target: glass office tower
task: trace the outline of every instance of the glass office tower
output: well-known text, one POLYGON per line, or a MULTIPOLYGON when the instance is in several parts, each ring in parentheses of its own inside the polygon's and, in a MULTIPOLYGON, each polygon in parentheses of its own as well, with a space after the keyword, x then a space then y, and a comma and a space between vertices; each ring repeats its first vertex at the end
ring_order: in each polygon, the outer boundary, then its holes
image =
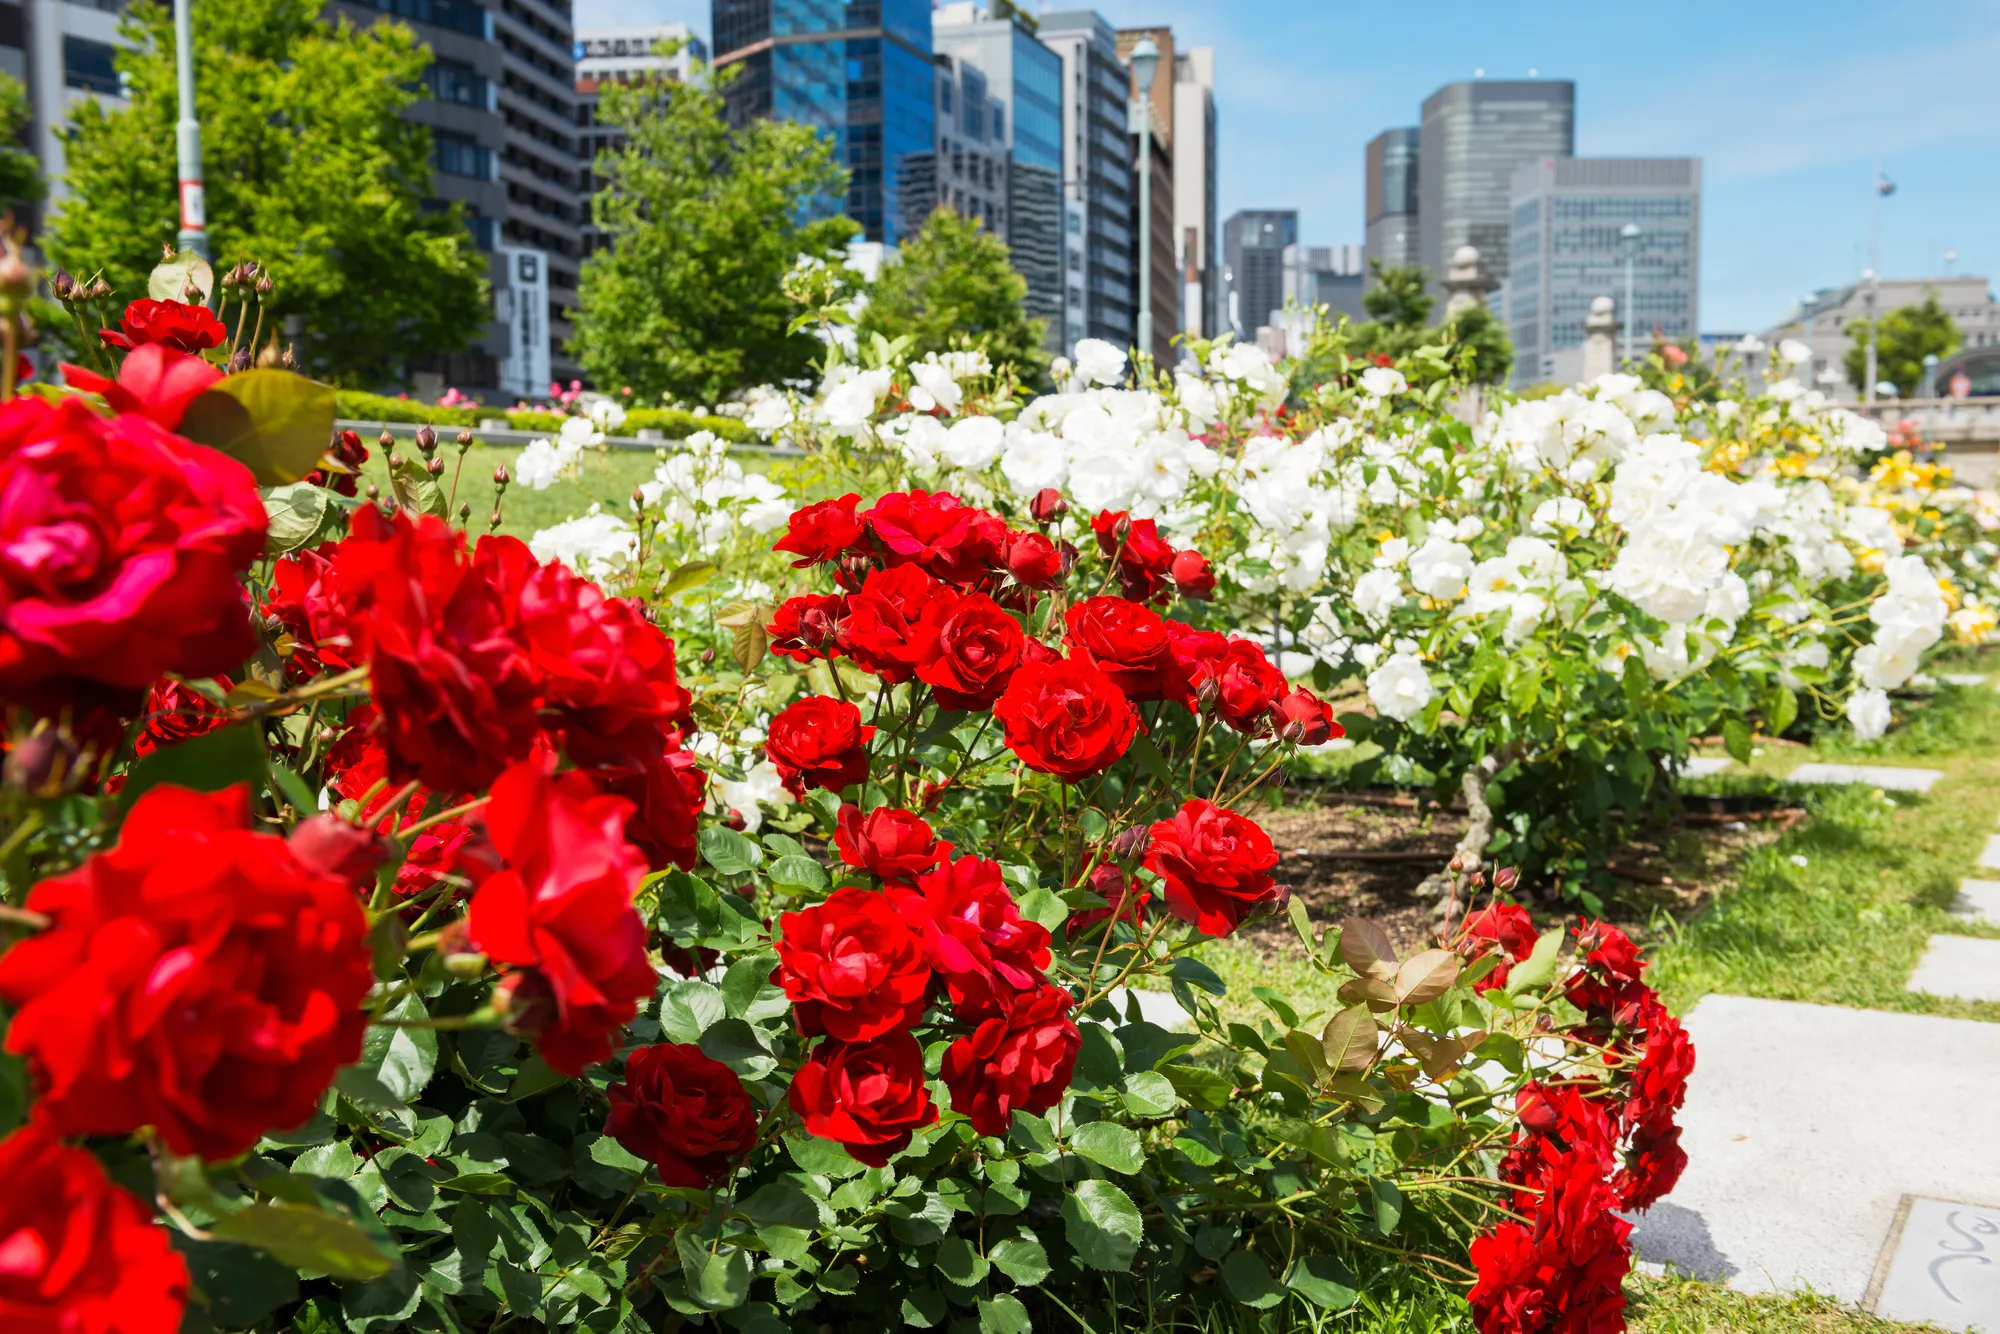
POLYGON ((1421 132, 1416 126, 1384 130, 1365 148, 1365 258, 1388 267, 1407 267, 1418 263, 1419 223, 1419 148, 1421 132))
POLYGON ((846 201, 826 201, 826 211, 844 211, 862 225, 866 240, 894 244, 901 241, 900 176, 906 159, 935 151, 931 13, 928 0, 713 0, 712 18, 717 67, 742 66, 727 90, 731 120, 740 124, 756 117, 775 117, 813 125, 833 139, 838 157, 851 173, 846 201))
POLYGON ((1426 269, 1442 315, 1442 280, 1458 247, 1476 246, 1492 279, 1504 282, 1508 277, 1512 179, 1517 168, 1531 161, 1574 156, 1574 83, 1560 80, 1479 80, 1445 85, 1423 102, 1418 160, 1418 262, 1426 269))

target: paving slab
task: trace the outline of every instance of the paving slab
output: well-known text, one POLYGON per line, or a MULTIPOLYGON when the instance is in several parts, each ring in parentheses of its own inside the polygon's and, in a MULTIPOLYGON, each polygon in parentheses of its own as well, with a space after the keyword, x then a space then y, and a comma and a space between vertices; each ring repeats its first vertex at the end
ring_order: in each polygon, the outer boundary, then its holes
POLYGON ((1938 779, 1943 777, 1942 771, 1918 768, 1835 764, 1811 762, 1799 766, 1786 776, 1786 781, 1804 783, 1841 784, 1860 784, 1890 790, 1928 792, 1938 779))
POLYGON ((1958 897, 1951 909, 1955 915, 1976 922, 2000 926, 2000 881, 1966 879, 1962 881, 1958 897))
POLYGON ((1946 673, 1941 675, 1939 679, 1951 685, 1963 688, 1971 688, 1985 685, 1987 681, 1986 675, 1975 673, 1946 673))
POLYGON ((1682 777, 1697 778, 1711 776, 1733 768, 1735 763, 1731 758, 1722 757, 1690 756, 1685 762, 1679 771, 1682 777))
POLYGON ((1676 1191, 1636 1219, 1640 1255, 1752 1293, 1811 1288, 1854 1304, 1863 1301, 1905 1196, 2000 1202, 2000 1138, 1990 1133, 2000 1098, 2000 1024, 1711 995, 1685 1017, 1697 1057, 1682 1121, 1689 1166, 1676 1191))
POLYGON ((1946 1329, 2000 1331, 2000 1207, 1984 1207, 1951 1200, 1912 1198, 1907 1200, 1880 1269, 1881 1283, 1871 1307, 1877 1315, 1898 1321, 1931 1322, 1946 1329))
POLYGON ((1128 997, 1138 998, 1141 1018, 1162 1028, 1173 1029, 1190 1027, 1192 1019, 1170 992, 1120 987, 1110 992, 1110 998, 1121 1014, 1127 1013, 1128 997))
POLYGON ((2000 836, 1989 836, 1977 864, 1984 869, 2000 869, 2000 836))
POLYGON ((1906 987, 1911 992, 1964 1000, 2000 1000, 2000 941, 1962 936, 1940 934, 1929 937, 1925 952, 1906 987))

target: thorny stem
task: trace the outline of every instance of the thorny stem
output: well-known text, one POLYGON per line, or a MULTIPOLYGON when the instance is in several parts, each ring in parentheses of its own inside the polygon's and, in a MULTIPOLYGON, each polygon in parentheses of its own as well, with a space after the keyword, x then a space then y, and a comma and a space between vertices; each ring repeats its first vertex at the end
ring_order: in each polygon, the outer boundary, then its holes
POLYGON ((39 932, 49 929, 53 924, 53 919, 44 914, 25 909, 0 904, 0 924, 17 926, 32 932, 39 932))

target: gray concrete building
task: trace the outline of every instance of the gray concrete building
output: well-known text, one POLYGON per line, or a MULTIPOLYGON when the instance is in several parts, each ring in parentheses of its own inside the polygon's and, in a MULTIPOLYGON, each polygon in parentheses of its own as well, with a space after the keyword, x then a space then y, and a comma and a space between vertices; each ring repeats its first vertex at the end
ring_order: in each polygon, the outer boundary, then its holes
MULTIPOLYGON (((1140 234, 1143 229, 1148 244, 1145 261, 1150 280, 1146 289, 1151 311, 1152 355, 1157 365, 1171 366, 1179 360, 1172 341, 1182 331, 1182 276, 1176 227, 1178 152, 1175 141, 1175 71, 1178 51, 1171 27, 1120 29, 1117 34, 1119 57, 1129 64, 1131 52, 1145 39, 1151 39, 1158 53, 1158 65, 1144 109, 1144 131, 1129 138, 1134 184, 1132 222, 1134 234, 1135 310, 1140 303, 1138 284, 1140 234), (1139 174, 1148 169, 1151 177, 1142 192, 1139 174), (1140 218, 1143 194, 1151 216, 1140 218)), ((1128 89, 1128 101, 1140 100, 1136 69, 1128 89)))
POLYGON ((934 151, 907 158, 898 184, 903 236, 915 233, 937 208, 944 207, 979 222, 983 228, 1004 241, 1009 233, 1009 154, 1007 146, 1008 107, 979 65, 942 51, 934 55, 934 77, 936 141, 934 151))
POLYGON ((1260 328, 1275 324, 1274 315, 1283 309, 1285 300, 1284 257, 1286 249, 1298 244, 1298 213, 1294 210, 1243 210, 1231 216, 1223 225, 1223 248, 1225 299, 1225 326, 1235 332, 1238 342, 1254 342, 1260 328))
POLYGON ((1215 97, 1215 60, 1213 48, 1197 47, 1177 52, 1173 64, 1173 110, 1172 129, 1174 194, 1173 227, 1180 280, 1180 309, 1182 330, 1193 337, 1213 338, 1222 331, 1219 253, 1218 124, 1215 97))
MULTIPOLYGON (((1985 367, 1993 358, 1966 356, 2000 349, 2000 314, 1985 276, 1946 275, 1929 277, 1887 278, 1818 289, 1811 298, 1795 304, 1773 325, 1760 332, 1758 339, 1773 348, 1784 338, 1805 342, 1811 354, 1810 383, 1844 402, 1859 399, 1859 387, 1848 380, 1844 361, 1855 340, 1847 333, 1851 324, 1879 317, 1901 307, 1919 305, 1934 295, 1961 333, 1961 346, 1940 372, 1935 389, 1940 396, 1947 393, 1952 368, 1973 359, 1985 367)), ((1978 379, 1978 394, 2000 392, 2000 378, 1989 385, 1991 370, 1978 379)))
POLYGON ((1365 178, 1364 185, 1365 212, 1364 259, 1388 267, 1407 267, 1418 264, 1420 198, 1419 193, 1420 127, 1402 127, 1383 131, 1367 144, 1364 157, 1365 178))
POLYGON ((1655 334, 1677 342, 1697 334, 1699 326, 1701 163, 1695 158, 1547 158, 1518 167, 1511 182, 1511 239, 1501 254, 1508 276, 1499 311, 1516 349, 1512 382, 1516 388, 1542 382, 1570 383, 1582 377, 1583 322, 1595 297, 1612 297, 1618 321, 1628 329, 1636 355, 1651 347, 1655 334), (1626 260, 1631 258, 1632 302, 1627 309, 1626 260), (1637 237, 1624 236, 1627 227, 1637 227, 1637 237))
POLYGON ((1418 243, 1416 261, 1427 271, 1442 314, 1444 275, 1456 250, 1467 244, 1477 248, 1493 280, 1506 282, 1508 275, 1513 174, 1521 165, 1546 158, 1574 156, 1575 83, 1562 80, 1475 80, 1444 85, 1423 102, 1418 157, 1418 243))
POLYGON ((1064 345, 1071 348, 1083 337, 1101 338, 1125 349, 1133 346, 1137 330, 1133 159, 1126 118, 1131 72, 1119 58, 1116 31, 1094 10, 1068 10, 1042 15, 1037 27, 1037 38, 1061 58, 1063 66, 1063 175, 1066 209, 1065 236, 1064 345))
POLYGON ((1289 245, 1282 254, 1283 303, 1295 302, 1302 308, 1327 306, 1329 321, 1344 314, 1357 323, 1367 318, 1362 303, 1365 272, 1365 246, 1347 244, 1331 246, 1289 245))
POLYGON ((584 199, 579 211, 582 255, 587 256, 607 242, 592 220, 591 203, 604 184, 594 169, 598 154, 623 145, 623 134, 603 122, 599 113, 603 85, 659 77, 678 82, 686 80, 708 60, 707 48, 687 24, 677 21, 578 29, 575 43, 578 152, 581 164, 584 199))

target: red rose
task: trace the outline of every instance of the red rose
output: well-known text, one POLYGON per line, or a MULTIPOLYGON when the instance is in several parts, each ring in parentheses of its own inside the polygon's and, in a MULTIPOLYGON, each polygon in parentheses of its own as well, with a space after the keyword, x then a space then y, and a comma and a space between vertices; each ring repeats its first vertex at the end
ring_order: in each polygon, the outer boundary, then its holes
POLYGON ((186 355, 163 344, 147 344, 126 355, 115 380, 66 363, 61 367, 66 383, 73 388, 100 395, 113 412, 141 414, 170 431, 178 427, 190 403, 222 378, 222 373, 198 357, 186 355))
POLYGON ((1057 488, 1043 488, 1031 499, 1029 507, 1031 517, 1037 524, 1048 525, 1068 512, 1069 506, 1057 488))
POLYGON ((1582 965, 1563 984, 1569 1001, 1600 1025, 1615 1018, 1619 1010, 1652 998, 1652 990, 1640 980, 1646 964, 1640 957, 1636 946, 1619 928, 1603 922, 1585 922, 1579 925, 1576 949, 1582 965))
POLYGON ((954 494, 915 490, 886 494, 860 516, 885 549, 890 566, 914 564, 937 579, 963 586, 976 582, 1003 559, 1007 531, 1004 523, 988 512, 962 504, 954 494))
POLYGON ((851 887, 837 890, 821 904, 781 915, 776 947, 780 962, 771 979, 792 999, 799 1031, 808 1037, 826 1033, 844 1042, 857 1042, 916 1025, 922 1018, 932 974, 917 921, 901 916, 882 892, 851 887))
POLYGON ((599 586, 556 562, 538 566, 526 547, 512 539, 490 537, 481 542, 481 561, 507 559, 531 572, 519 584, 503 579, 517 599, 520 630, 533 669, 541 678, 552 717, 544 725, 561 737, 563 750, 572 762, 584 768, 630 773, 642 770, 661 755, 670 732, 691 725, 691 695, 677 680, 674 641, 651 623, 631 601, 607 597, 599 586))
POLYGON ((796 1075, 788 1091, 788 1100, 809 1134, 840 1143, 859 1162, 880 1168, 910 1144, 914 1131, 934 1123, 938 1114, 926 1088, 923 1053, 909 1032, 893 1032, 863 1043, 822 1041, 796 1075))
MULTIPOLYGON (((226 714, 224 709, 186 681, 165 678, 155 683, 147 694, 141 713, 141 728, 134 740, 134 753, 140 757, 164 747, 176 745, 214 731, 223 724, 226 714)), ((215 678, 217 685, 226 693, 233 687, 228 676, 215 678)))
MULTIPOLYGON (((344 799, 362 803, 355 818, 384 836, 419 824, 428 809, 454 804, 420 788, 405 801, 393 823, 384 812, 400 790, 388 785, 388 758, 379 736, 379 715, 372 705, 362 705, 349 715, 349 728, 329 747, 322 765, 330 789, 344 799)), ((435 824, 419 833, 408 846, 392 887, 405 898, 445 886, 453 897, 464 898, 499 867, 499 858, 477 821, 456 819, 435 824)))
POLYGON ((727 1176, 732 1161, 755 1146, 758 1115, 735 1072, 690 1044, 662 1044, 639 1048, 627 1059, 624 1079, 607 1090, 610 1107, 605 1133, 633 1154, 656 1164, 663 1183, 670 1187, 708 1189, 727 1176))
POLYGON ((980 1023, 972 1034, 956 1039, 946 1051, 940 1074, 950 1092, 953 1110, 966 1115, 979 1135, 1006 1136, 1015 1110, 1039 1114, 1056 1105, 1070 1085, 1081 1044, 1080 1033, 1068 1015, 1073 1000, 1060 988, 1044 985, 1014 1001, 1009 1008, 980 1023))
POLYGON ((1641 1005, 1636 1025, 1644 1050, 1620 1084, 1625 1099, 1618 1113, 1621 1123, 1630 1127, 1645 1127, 1663 1133, 1685 1101, 1688 1081, 1695 1066, 1695 1050, 1681 1023, 1655 999, 1641 1005))
POLYGON ((889 570, 870 571, 859 590, 848 599, 848 618, 840 633, 839 648, 858 664, 890 684, 904 683, 916 674, 918 666, 932 656, 938 629, 961 595, 912 564, 889 570))
POLYGON ((1538 937, 1529 914, 1520 905, 1496 904, 1470 914, 1464 919, 1459 950, 1468 959, 1477 959, 1497 945, 1504 952, 1501 962, 1475 985, 1475 989, 1482 992, 1505 986, 1513 963, 1526 960, 1531 953, 1538 937))
POLYGON ((632 802, 634 810, 625 827, 625 837, 644 854, 650 868, 657 871, 672 866, 691 871, 696 864, 698 821, 706 803, 707 776, 694 753, 681 750, 675 740, 640 771, 603 779, 604 790, 632 802))
POLYGON ((1114 917, 1137 926, 1151 897, 1150 893, 1135 876, 1128 875, 1117 866, 1108 862, 1101 862, 1093 867, 1088 878, 1088 888, 1106 901, 1107 906, 1087 909, 1073 913, 1066 927, 1071 941, 1079 940, 1088 929, 1114 917))
POLYGON ((1165 625, 1175 663, 1175 697, 1192 710, 1199 711, 1213 707, 1219 695, 1220 685, 1218 676, 1231 642, 1227 636, 1215 631, 1199 629, 1175 620, 1165 620, 1165 625))
POLYGON ((1116 571, 1124 596, 1135 601, 1146 601, 1163 592, 1170 578, 1174 549, 1158 534, 1156 521, 1151 519, 1133 520, 1123 511, 1103 511, 1092 522, 1092 529, 1101 551, 1116 562, 1116 571))
POLYGON ((160 785, 134 803, 115 847, 31 889, 26 905, 55 924, 0 956, 0 997, 18 1007, 5 1048, 28 1058, 40 1095, 33 1114, 57 1134, 121 1135, 151 1124, 171 1150, 217 1161, 242 1153, 268 1130, 295 1127, 310 1117, 337 1069, 358 1059, 366 1020, 360 1003, 373 984, 366 921, 352 886, 303 865, 281 837, 251 830, 248 787, 203 794, 160 785))
POLYGON ((1138 711, 1105 673, 1080 657, 1045 664, 1031 661, 1019 668, 994 708, 994 716, 1003 723, 1007 743, 1026 766, 1073 783, 1107 769, 1124 755, 1138 729, 1138 711))
POLYGON ((311 484, 327 488, 343 496, 354 497, 358 490, 358 473, 370 456, 358 433, 352 430, 341 430, 336 432, 325 455, 340 467, 323 466, 308 473, 303 480, 311 484))
POLYGON ((373 893, 378 868, 389 859, 392 850, 388 840, 377 831, 347 821, 332 813, 322 812, 300 821, 285 839, 295 857, 314 873, 346 883, 365 893, 373 893))
POLYGON ((1205 935, 1225 936, 1233 932, 1253 909, 1276 902, 1278 890, 1269 872, 1280 859, 1268 836, 1255 822, 1203 799, 1190 799, 1171 820, 1154 823, 1145 865, 1165 880, 1165 903, 1174 916, 1192 923, 1205 935))
POLYGON ((932 967, 945 984, 954 1005, 962 1018, 984 1018, 1000 1011, 1018 995, 1044 985, 1051 956, 1048 930, 1022 917, 994 862, 976 857, 963 857, 919 876, 911 910, 925 916, 925 941, 932 967))
POLYGON ((300 684, 324 672, 336 674, 350 670, 361 661, 347 607, 340 594, 340 583, 332 560, 340 545, 328 543, 313 551, 300 551, 274 564, 270 594, 262 610, 282 627, 291 643, 278 642, 279 653, 287 658, 286 678, 300 684))
POLYGON ((848 600, 844 595, 806 595, 790 598, 778 607, 767 627, 771 651, 803 664, 830 657, 836 652, 848 618, 848 600))
POLYGON ((129 414, 106 421, 75 397, 53 406, 36 397, 18 397, 0 406, 0 691, 14 698, 42 683, 80 679, 138 691, 168 673, 195 679, 234 670, 257 646, 240 576, 263 553, 267 521, 254 478, 239 461, 171 435, 146 418, 129 414))
POLYGON ((880 807, 863 816, 859 808, 850 802, 839 809, 835 841, 844 863, 885 880, 909 880, 930 869, 950 853, 950 845, 939 841, 930 825, 911 811, 890 807, 880 807))
POLYGON ((1099 596, 1074 605, 1065 613, 1066 641, 1072 650, 1100 668, 1131 701, 1171 699, 1177 692, 1176 662, 1165 621, 1148 607, 1120 598, 1099 596))
POLYGON ((943 708, 970 711, 990 708, 1023 660, 1026 637, 1019 624, 991 598, 979 593, 964 594, 941 620, 929 652, 917 667, 917 677, 932 686, 938 702, 943 708))
POLYGON ((1680 1144, 1681 1129, 1669 1123, 1656 1133, 1643 1127, 1633 1133, 1622 1164, 1612 1183, 1621 1209, 1646 1210, 1670 1193, 1684 1172, 1688 1162, 1687 1154, 1680 1144))
POLYGON ((794 568, 804 568, 834 560, 845 550, 859 542, 865 529, 855 513, 859 498, 858 494, 849 494, 839 498, 806 506, 794 512, 789 518, 787 533, 772 546, 774 550, 799 556, 793 563, 794 568))
POLYGON ((1232 637, 1220 658, 1212 665, 1216 692, 1215 708, 1218 715, 1234 729, 1247 735, 1258 735, 1267 729, 1272 708, 1288 686, 1284 676, 1268 659, 1263 649, 1252 641, 1232 637))
POLYGON ((482 883, 469 904, 468 927, 473 945, 499 964, 520 971, 512 980, 510 1015, 521 1029, 538 1033, 541 1058, 555 1071, 575 1078, 589 1065, 610 1058, 613 1034, 635 1017, 640 1001, 651 995, 657 979, 646 957, 646 928, 631 900, 646 871, 645 857, 622 837, 632 805, 621 798, 598 795, 586 776, 576 771, 553 778, 542 762, 531 760, 510 767, 495 783, 482 819, 505 866, 482 883), (521 1001, 536 1002, 533 1013, 521 1001))
POLYGON ((1048 590, 1058 587, 1064 580, 1067 573, 1065 553, 1050 539, 1040 532, 1021 532, 1010 534, 1006 557, 1007 570, 1016 582, 1025 587, 1040 590, 1048 590))
POLYGON ((1283 740, 1300 746, 1316 746, 1344 735, 1344 729, 1335 721, 1331 706, 1309 689, 1296 687, 1281 695, 1273 708, 1272 723, 1277 735, 1283 740))
POLYGON ((1552 1235, 1541 1235, 1513 1221, 1502 1222, 1493 1233, 1474 1239, 1469 1250, 1478 1278, 1468 1297, 1479 1334, 1619 1334, 1625 1327, 1623 1281, 1630 1268, 1628 1237, 1632 1226, 1602 1210, 1592 1215, 1592 1224, 1568 1245, 1552 1235))
POLYGON ((788 790, 801 799, 809 788, 822 788, 836 793, 868 779, 868 747, 876 728, 862 725, 860 710, 849 702, 825 696, 809 696, 791 704, 771 722, 765 750, 788 790))
POLYGON ((189 1280, 185 1264, 170 1242, 168 1230, 154 1223, 151 1207, 114 1184, 93 1154, 66 1146, 45 1130, 29 1126, 0 1141, 0 1263, 0 1326, 16 1334, 175 1334, 182 1326, 189 1280))
POLYGON ((219 346, 227 335, 227 328, 206 306, 141 298, 131 302, 121 318, 119 330, 100 330, 100 337, 104 345, 132 350, 146 344, 162 344, 184 353, 194 353, 219 346))
POLYGON ((391 519, 371 505, 355 513, 352 536, 338 546, 333 562, 341 597, 350 610, 352 633, 370 666, 373 702, 381 715, 392 783, 416 778, 435 790, 475 790, 489 786, 506 766, 529 755, 539 729, 543 693, 540 675, 519 638, 513 593, 504 583, 503 562, 512 554, 507 542, 482 541, 477 558, 468 558, 459 534, 432 516, 413 522, 401 510, 391 519))
POLYGON ((1170 576, 1178 593, 1185 598, 1204 601, 1212 599, 1216 586, 1216 577, 1206 557, 1198 551, 1184 550, 1175 554, 1170 565, 1170 576))

